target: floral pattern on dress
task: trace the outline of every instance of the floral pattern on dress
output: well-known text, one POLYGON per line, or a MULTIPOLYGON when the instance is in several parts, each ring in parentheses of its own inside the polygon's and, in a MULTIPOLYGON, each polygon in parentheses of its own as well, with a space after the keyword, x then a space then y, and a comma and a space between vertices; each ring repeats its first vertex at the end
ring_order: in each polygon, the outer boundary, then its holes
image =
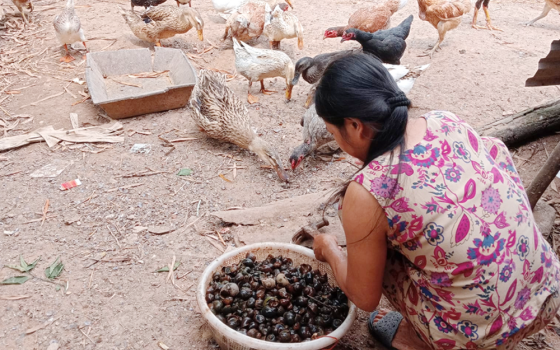
POLYGON ((425 115, 427 130, 422 141, 398 157, 380 156, 356 175, 355 180, 366 188, 384 208, 389 224, 393 229, 387 238, 389 251, 383 288, 386 296, 411 323, 420 339, 431 344, 435 349, 493 349, 499 346, 510 350, 524 336, 540 329, 555 312, 551 307, 560 308, 558 285, 560 278, 560 262, 536 227, 523 185, 506 146, 497 139, 480 137, 474 129, 452 113, 435 111, 425 115))

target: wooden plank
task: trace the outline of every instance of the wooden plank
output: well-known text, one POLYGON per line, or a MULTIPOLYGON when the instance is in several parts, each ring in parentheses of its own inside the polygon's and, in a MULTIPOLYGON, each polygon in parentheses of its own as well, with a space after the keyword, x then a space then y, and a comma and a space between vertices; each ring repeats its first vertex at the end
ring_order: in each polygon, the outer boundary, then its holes
POLYGON ((548 55, 544 58, 540 60, 538 65, 538 69, 534 76, 528 79, 527 80, 525 86, 529 87, 532 86, 545 86, 556 85, 560 84, 560 40, 554 40, 551 45, 551 49, 548 55))

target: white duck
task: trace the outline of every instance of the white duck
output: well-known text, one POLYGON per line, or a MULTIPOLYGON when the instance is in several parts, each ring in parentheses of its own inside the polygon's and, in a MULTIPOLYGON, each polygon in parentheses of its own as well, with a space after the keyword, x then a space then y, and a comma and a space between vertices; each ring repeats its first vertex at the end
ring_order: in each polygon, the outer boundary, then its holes
MULTIPOLYGON (((250 0, 212 0, 213 5, 216 11, 223 14, 229 14, 243 5, 250 0)), ((264 0, 271 6, 275 5, 277 0, 264 0)), ((288 5, 293 8, 292 1, 290 0, 285 0, 288 5)))
POLYGON ((66 7, 62 13, 56 16, 53 22, 57 37, 61 44, 63 44, 67 54, 59 60, 62 62, 70 62, 76 59, 69 54, 68 45, 78 42, 82 42, 87 52, 86 39, 82 30, 80 20, 76 14, 74 8, 74 0, 67 0, 66 7))
POLYGON ((283 39, 298 38, 298 48, 303 50, 303 29, 297 17, 293 13, 285 11, 278 4, 271 12, 271 7, 267 4, 265 8, 266 14, 263 32, 269 39, 271 49, 279 49, 280 41, 283 39))
POLYGON ((266 78, 281 77, 285 78, 287 86, 285 95, 287 100, 290 100, 293 86, 292 81, 294 77, 294 64, 288 55, 280 51, 264 49, 258 49, 250 46, 233 38, 235 58, 235 64, 237 72, 249 80, 249 85, 248 102, 251 104, 259 100, 250 94, 250 89, 253 82, 261 81, 261 92, 265 94, 273 93, 277 91, 270 91, 265 89, 263 80, 266 78))

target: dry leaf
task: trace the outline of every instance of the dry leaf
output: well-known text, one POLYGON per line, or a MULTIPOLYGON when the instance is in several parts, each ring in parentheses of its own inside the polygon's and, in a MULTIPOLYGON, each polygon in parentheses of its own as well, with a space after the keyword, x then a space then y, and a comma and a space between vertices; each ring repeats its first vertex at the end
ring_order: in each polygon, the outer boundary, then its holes
POLYGON ((229 182, 231 183, 232 181, 226 178, 225 175, 221 174, 219 174, 219 177, 223 179, 224 181, 229 182))

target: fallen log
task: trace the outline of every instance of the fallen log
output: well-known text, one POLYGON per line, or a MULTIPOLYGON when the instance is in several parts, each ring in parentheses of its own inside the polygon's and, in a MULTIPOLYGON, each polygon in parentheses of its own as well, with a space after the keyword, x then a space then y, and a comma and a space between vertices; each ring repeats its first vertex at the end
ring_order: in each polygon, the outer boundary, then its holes
POLYGON ((549 158, 541 168, 527 189, 527 193, 530 204, 532 209, 534 208, 537 202, 540 198, 546 189, 554 179, 556 175, 560 170, 560 143, 558 143, 549 158))
POLYGON ((528 109, 516 114, 494 122, 482 128, 478 128, 478 132, 483 136, 490 136, 495 137, 501 140, 509 147, 519 146, 536 139, 560 131, 560 98, 528 109))

